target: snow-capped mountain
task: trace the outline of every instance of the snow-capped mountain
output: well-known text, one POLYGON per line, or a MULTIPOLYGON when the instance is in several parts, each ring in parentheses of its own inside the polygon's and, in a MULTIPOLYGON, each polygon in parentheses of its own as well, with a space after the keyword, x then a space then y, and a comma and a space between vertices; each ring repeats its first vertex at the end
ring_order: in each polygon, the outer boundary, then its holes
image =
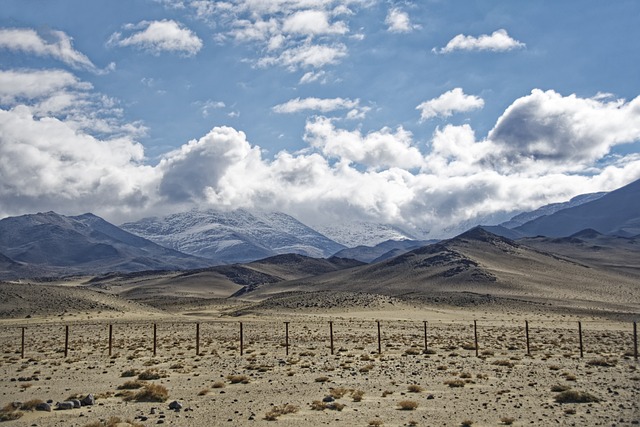
POLYGON ((500 224, 501 226, 512 229, 543 216, 551 215, 561 210, 574 207, 597 200, 607 194, 606 192, 599 192, 597 193, 593 193, 578 195, 566 202, 556 203, 545 205, 533 211, 520 213, 509 220, 500 224))
POLYGON ((191 211, 169 215, 163 218, 153 217, 121 225, 123 229, 161 245, 189 254, 211 259, 217 263, 236 263, 247 262, 280 254, 296 253, 312 257, 327 257, 345 247, 303 224, 291 216, 277 212, 252 212, 242 209, 230 211, 202 210, 195 209, 191 211))
POLYGON ((362 221, 352 221, 350 222, 338 223, 330 225, 314 225, 313 227, 321 233, 336 242, 347 247, 352 248, 359 246, 375 246, 383 242, 390 240, 400 241, 403 240, 419 240, 424 236, 416 236, 415 234, 394 226, 362 221))

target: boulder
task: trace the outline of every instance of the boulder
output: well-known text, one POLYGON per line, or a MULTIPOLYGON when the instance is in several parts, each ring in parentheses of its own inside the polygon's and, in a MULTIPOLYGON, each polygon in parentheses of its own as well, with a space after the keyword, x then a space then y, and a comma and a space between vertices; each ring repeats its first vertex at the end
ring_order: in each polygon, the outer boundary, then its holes
POLYGON ((93 394, 88 394, 86 397, 81 400, 82 407, 83 406, 91 406, 95 404, 95 398, 93 394))

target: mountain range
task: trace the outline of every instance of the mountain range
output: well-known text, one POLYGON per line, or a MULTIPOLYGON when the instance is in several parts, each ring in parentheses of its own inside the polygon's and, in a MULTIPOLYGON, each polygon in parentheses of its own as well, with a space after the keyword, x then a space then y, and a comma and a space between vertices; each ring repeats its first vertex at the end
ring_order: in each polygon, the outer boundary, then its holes
MULTIPOLYGON (((355 233, 371 233, 370 241, 392 236, 397 239, 382 241, 375 245, 362 245, 348 248, 284 213, 240 210, 225 212, 210 210, 193 210, 160 218, 147 218, 118 227, 92 214, 65 216, 50 212, 0 219, 0 278, 8 279, 49 276, 92 275, 114 272, 136 272, 148 270, 185 270, 206 268, 217 265, 247 263, 286 254, 296 254, 310 258, 325 259, 333 256, 378 265, 400 259, 404 255, 436 242, 411 239, 399 229, 388 226, 371 226, 363 222, 360 227, 341 232, 339 226, 333 229, 334 234, 346 233, 339 240, 355 242, 355 233)), ((640 234, 640 180, 609 193, 585 195, 575 198, 563 205, 555 204, 515 218, 503 225, 483 227, 486 231, 513 240, 541 236, 549 238, 568 237, 587 229, 604 236, 634 237, 640 234), (524 218, 531 220, 521 224, 524 218)), ((564 249, 557 242, 527 240, 534 246, 547 245, 547 250, 564 249)), ((580 238, 574 236, 572 241, 578 246, 580 238)), ((598 237, 601 242, 608 237, 598 237)))

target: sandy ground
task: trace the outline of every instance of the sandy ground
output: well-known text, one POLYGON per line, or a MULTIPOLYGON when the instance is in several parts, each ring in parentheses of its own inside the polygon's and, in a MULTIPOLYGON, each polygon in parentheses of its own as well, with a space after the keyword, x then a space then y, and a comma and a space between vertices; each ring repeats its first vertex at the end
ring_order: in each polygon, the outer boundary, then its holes
POLYGON ((58 401, 91 393, 97 396, 96 406, 46 412, 25 410, 23 417, 5 424, 19 426, 86 426, 117 425, 115 417, 134 425, 214 426, 229 425, 457 426, 534 425, 623 426, 640 424, 640 366, 633 353, 633 327, 632 323, 548 313, 529 314, 505 309, 430 307, 383 301, 367 309, 298 310, 272 309, 236 317, 220 316, 229 307, 223 304, 184 306, 172 313, 83 312, 54 316, 0 320, 0 406, 35 399, 58 401), (146 372, 160 376, 143 382, 165 386, 169 396, 165 402, 126 401, 126 393, 137 393, 118 388, 146 372), (591 393, 600 402, 580 403, 556 403, 561 388, 591 393), (584 357, 580 357, 578 319, 582 322, 584 357), (112 356, 108 354, 108 324, 113 324, 112 356), (64 356, 65 325, 70 327, 68 355, 64 356), (530 356, 526 350, 525 319, 529 321, 530 356), (153 322, 157 324, 157 354, 153 356, 153 322), (169 410, 169 403, 176 399, 185 406, 179 411, 169 410), (25 327, 25 359, 21 358, 21 327, 25 327), (478 357, 474 342, 473 320, 477 318, 478 357), (329 321, 333 322, 334 354, 331 354, 329 321), (200 322, 199 354, 196 354, 196 322, 200 322), (285 320, 289 322, 289 348, 285 346, 285 320), (240 321, 243 328, 243 347, 240 355, 240 321), (427 321, 427 353, 424 340, 424 321, 427 321), (403 403, 416 408, 403 411, 398 404, 403 403), (380 354, 378 349, 378 319, 381 333, 380 354))

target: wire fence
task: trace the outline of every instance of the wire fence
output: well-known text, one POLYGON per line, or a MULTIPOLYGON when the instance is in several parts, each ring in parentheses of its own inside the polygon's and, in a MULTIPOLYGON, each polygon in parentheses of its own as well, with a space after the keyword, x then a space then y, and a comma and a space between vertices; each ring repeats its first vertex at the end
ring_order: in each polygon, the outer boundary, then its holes
POLYGON ((602 322, 582 322, 530 321, 514 322, 484 321, 395 321, 339 320, 322 321, 300 320, 266 321, 258 320, 228 321, 217 320, 194 322, 150 321, 108 323, 104 322, 36 323, 0 327, 0 344, 6 361, 19 362, 23 359, 36 358, 42 359, 71 358, 76 360, 107 357, 169 357, 191 355, 200 356, 233 357, 251 354, 272 355, 279 358, 292 355, 322 353, 331 355, 354 351, 366 353, 411 354, 446 352, 482 357, 499 353, 529 355, 561 355, 565 357, 621 357, 638 359, 637 323, 617 324, 602 322))

